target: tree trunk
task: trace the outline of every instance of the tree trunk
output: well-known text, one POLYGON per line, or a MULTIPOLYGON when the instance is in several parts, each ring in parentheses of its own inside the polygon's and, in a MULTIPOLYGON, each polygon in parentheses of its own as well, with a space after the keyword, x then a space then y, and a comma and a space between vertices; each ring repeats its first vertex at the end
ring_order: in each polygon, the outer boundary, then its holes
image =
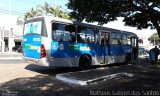
POLYGON ((156 28, 157 32, 160 39, 160 26, 159 26, 157 27, 156 28))

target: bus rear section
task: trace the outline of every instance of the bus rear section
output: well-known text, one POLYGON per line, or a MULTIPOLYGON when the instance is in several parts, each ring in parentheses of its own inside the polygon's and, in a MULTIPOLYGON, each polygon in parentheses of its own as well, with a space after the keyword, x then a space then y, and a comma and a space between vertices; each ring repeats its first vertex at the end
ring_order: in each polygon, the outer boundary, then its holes
POLYGON ((39 19, 35 18, 37 19, 33 19, 26 21, 26 22, 24 26, 24 30, 23 43, 23 55, 26 61, 26 62, 40 64, 40 65, 44 65, 48 66, 48 63, 46 61, 46 50, 44 44, 42 42, 43 36, 44 38, 43 34, 44 34, 42 30, 43 30, 42 25, 43 27, 43 18, 37 18, 39 19))

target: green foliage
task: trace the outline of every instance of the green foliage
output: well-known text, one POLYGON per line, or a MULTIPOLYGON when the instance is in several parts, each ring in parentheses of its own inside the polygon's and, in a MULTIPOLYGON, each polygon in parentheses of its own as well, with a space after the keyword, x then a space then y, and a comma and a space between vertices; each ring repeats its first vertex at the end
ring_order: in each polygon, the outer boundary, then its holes
POLYGON ((42 7, 41 5, 37 6, 37 11, 39 14, 40 15, 48 15, 46 14, 51 13, 51 8, 52 8, 46 1, 45 3, 42 7))
POLYGON ((123 21, 127 27, 128 26, 137 27, 137 29, 144 29, 148 28, 155 29, 157 30, 159 37, 160 35, 160 13, 160 0, 69 0, 69 3, 67 4, 68 8, 72 10, 72 12, 70 12, 70 16, 79 21, 83 21, 84 20, 88 22, 99 22, 99 24, 102 24, 107 23, 111 21, 117 20, 117 17, 124 17, 124 19, 123 21))
POLYGON ((55 8, 51 7, 46 1, 45 3, 42 7, 42 5, 37 6, 35 10, 33 7, 30 11, 25 14, 26 19, 27 18, 31 18, 36 16, 47 15, 53 15, 53 16, 62 18, 66 19, 70 19, 70 17, 67 12, 62 10, 60 6, 56 6, 55 8))
POLYGON ((38 13, 36 9, 32 8, 30 11, 25 14, 25 17, 30 18, 35 17, 33 16, 38 16, 38 13))
POLYGON ((154 42, 157 46, 160 42, 160 39, 158 35, 158 33, 155 33, 151 35, 148 39, 150 42, 154 44, 154 42))

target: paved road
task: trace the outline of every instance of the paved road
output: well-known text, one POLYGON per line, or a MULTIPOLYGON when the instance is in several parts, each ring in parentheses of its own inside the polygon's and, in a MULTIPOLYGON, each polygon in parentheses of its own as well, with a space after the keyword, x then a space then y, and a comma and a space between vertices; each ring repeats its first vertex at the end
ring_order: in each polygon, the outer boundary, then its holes
MULTIPOLYGON (((124 96, 126 93, 126 96, 130 95, 135 96, 147 96, 145 95, 152 96, 159 96, 160 94, 160 82, 159 84, 160 79, 159 77, 160 71, 160 67, 151 67, 149 63, 144 60, 139 62, 139 64, 131 65, 127 65, 115 66, 109 67, 110 73, 121 72, 123 71, 132 73, 137 74, 139 74, 132 78, 127 77, 119 78, 114 79, 100 82, 96 82, 92 84, 85 86, 81 86, 67 83, 57 80, 55 77, 56 74, 70 72, 79 71, 79 69, 73 68, 48 68, 34 65, 30 64, 14 64, 14 66, 11 64, 5 64, 1 65, 0 70, 0 87, 1 93, 9 93, 10 90, 12 90, 10 93, 18 94, 20 96, 74 96, 101 95, 115 95, 124 96)), ((99 68, 99 69, 103 69, 106 67, 101 67, 103 68, 99 68)), ((90 73, 93 74, 95 73, 90 73)))

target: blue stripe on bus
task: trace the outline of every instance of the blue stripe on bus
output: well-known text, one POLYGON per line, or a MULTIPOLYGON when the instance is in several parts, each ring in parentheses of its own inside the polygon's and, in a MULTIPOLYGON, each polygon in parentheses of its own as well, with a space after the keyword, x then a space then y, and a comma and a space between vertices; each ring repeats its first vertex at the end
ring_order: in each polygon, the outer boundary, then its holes
POLYGON ((80 43, 64 42, 52 42, 51 45, 51 57, 60 58, 74 57, 78 57, 84 54, 88 54, 94 57, 97 56, 118 56, 126 54, 131 51, 131 46, 127 46, 115 45, 110 45, 105 49, 102 45, 98 44, 88 44, 80 43), (106 54, 105 52, 106 49, 106 54))
POLYGON ((110 45, 109 48, 109 55, 112 56, 117 56, 124 55, 131 52, 131 50, 132 46, 130 45, 125 45, 127 46, 121 45, 110 45))
POLYGON ((90 49, 94 47, 89 46, 86 44, 81 44, 69 42, 62 42, 64 43, 60 42, 52 42, 51 45, 51 57, 60 58, 72 57, 79 56, 82 54, 89 54, 93 56, 95 55, 95 52, 92 51, 94 50, 90 49))

